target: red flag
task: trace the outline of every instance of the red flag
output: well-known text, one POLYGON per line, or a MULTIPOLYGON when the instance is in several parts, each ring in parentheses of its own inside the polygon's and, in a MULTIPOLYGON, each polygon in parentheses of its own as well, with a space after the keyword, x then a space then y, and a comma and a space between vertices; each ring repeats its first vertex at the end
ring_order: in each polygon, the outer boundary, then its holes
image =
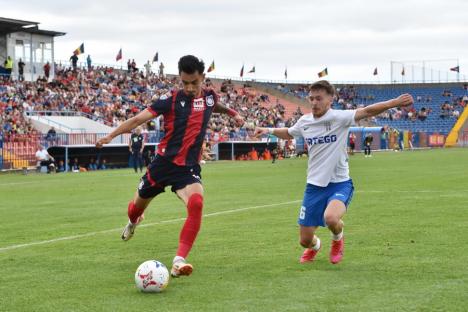
POLYGON ((118 61, 122 59, 122 49, 120 49, 116 57, 116 61, 118 61))
POLYGON ((457 67, 450 68, 450 72, 451 71, 459 72, 459 66, 455 66, 457 67))
POLYGON ((240 72, 240 77, 243 77, 244 73, 244 65, 243 65, 240 72))

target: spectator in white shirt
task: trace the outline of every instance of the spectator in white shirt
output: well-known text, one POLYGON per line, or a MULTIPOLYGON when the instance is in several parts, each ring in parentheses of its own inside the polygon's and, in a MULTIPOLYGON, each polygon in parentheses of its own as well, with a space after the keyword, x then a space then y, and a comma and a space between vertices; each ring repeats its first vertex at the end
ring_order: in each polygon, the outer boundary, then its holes
POLYGON ((39 145, 37 151, 35 155, 38 163, 37 164, 38 167, 46 166, 47 168, 47 173, 54 172, 55 172, 55 165, 54 163, 55 159, 49 154, 44 146, 40 145, 39 145))

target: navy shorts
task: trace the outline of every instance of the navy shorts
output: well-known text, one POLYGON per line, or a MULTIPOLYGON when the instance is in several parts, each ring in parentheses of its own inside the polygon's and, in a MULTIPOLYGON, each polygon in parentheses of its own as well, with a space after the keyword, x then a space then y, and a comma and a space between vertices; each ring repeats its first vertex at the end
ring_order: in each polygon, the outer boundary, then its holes
POLYGON ((201 169, 199 165, 189 166, 179 166, 174 164, 170 161, 159 155, 158 154, 148 167, 146 174, 142 176, 138 189, 138 193, 141 198, 152 198, 165 191, 166 186, 171 186, 172 193, 178 190, 183 188, 188 185, 195 183, 201 183, 201 169))
POLYGON ((354 189, 352 181, 351 179, 347 181, 335 183, 329 183, 329 185, 325 187, 321 187, 310 184, 307 184, 302 205, 300 210, 298 222, 299 225, 308 226, 326 226, 324 219, 324 214, 328 205, 331 200, 339 200, 343 202, 347 209, 352 199, 354 189))

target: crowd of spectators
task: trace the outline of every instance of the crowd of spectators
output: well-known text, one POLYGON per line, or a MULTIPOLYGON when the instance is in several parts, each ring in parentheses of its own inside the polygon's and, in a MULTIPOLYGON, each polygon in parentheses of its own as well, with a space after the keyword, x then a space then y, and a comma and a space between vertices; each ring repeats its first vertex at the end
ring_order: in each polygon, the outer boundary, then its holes
MULTIPOLYGON (((278 100, 274 103, 271 103, 268 95, 260 92, 246 85, 237 88, 231 81, 227 80, 221 84, 219 89, 220 101, 224 105, 237 111, 243 116, 246 122, 242 130, 236 126, 232 119, 224 115, 214 114, 210 121, 209 128, 207 132, 207 141, 213 142, 226 140, 230 139, 235 140, 254 140, 253 135, 253 131, 256 126, 267 127, 288 127, 294 124, 303 114, 299 108, 291 117, 286 117, 285 108, 278 100)), ((211 82, 207 81, 208 87, 210 87, 211 82)))
MULTIPOLYGON (((433 113, 433 98, 429 95, 419 95, 415 97, 417 108, 413 107, 393 109, 389 110, 374 118, 374 119, 421 121, 425 121, 429 115, 433 113)), ((341 87, 336 89, 336 93, 334 101, 334 107, 346 110, 359 108, 375 102, 375 96, 371 90, 360 91, 353 85, 341 87)), ((468 95, 460 96, 455 96, 451 90, 446 89, 442 92, 441 96, 446 99, 440 106, 440 118, 451 118, 458 119, 461 112, 468 103, 468 95)), ((278 85, 277 88, 281 92, 293 95, 297 97, 304 98, 308 97, 308 90, 306 85, 301 85, 294 88, 290 88, 283 85, 278 85)), ((468 87, 466 84, 463 88, 467 91, 468 87)))
MULTIPOLYGON (((48 112, 46 114, 63 114, 73 112, 78 112, 87 117, 114 127, 118 126, 127 119, 132 117, 146 107, 154 100, 180 86, 177 77, 169 78, 149 72, 138 71, 135 62, 129 62, 128 70, 124 71, 106 67, 70 68, 55 64, 55 73, 53 78, 40 77, 37 81, 31 82, 16 80, 0 76, 0 120, 2 127, 1 132, 4 140, 17 135, 35 135, 39 133, 23 115, 28 112, 48 112)), ((206 88, 215 88, 218 92, 222 103, 239 111, 247 122, 240 130, 228 116, 217 114, 213 115, 207 133, 207 140, 213 142, 231 139, 244 139, 252 137, 254 126, 290 126, 303 114, 299 109, 291 118, 286 118, 284 106, 279 102, 271 103, 268 95, 260 93, 248 86, 236 87, 228 80, 216 86, 208 79, 206 83, 206 88)), ((158 118, 151 121, 144 127, 143 132, 163 130, 164 119, 158 118)))
POLYGON ((153 75, 146 77, 140 72, 127 73, 104 67, 93 68, 89 71, 80 69, 74 70, 56 65, 55 77, 51 81, 42 76, 35 82, 18 81, 0 77, 0 116, 4 138, 16 134, 33 134, 37 132, 24 117, 24 113, 32 111, 51 111, 64 113, 69 112, 80 112, 91 118, 115 127, 138 112, 149 104, 152 98, 168 91, 173 87, 174 83, 170 80, 153 75))
MULTIPOLYGON (((448 99, 440 105, 440 118, 453 118, 458 119, 460 114, 468 103, 468 95, 466 94, 462 96, 456 96, 449 90, 443 90, 442 96, 448 99)), ((465 88, 466 90, 466 85, 465 88)))

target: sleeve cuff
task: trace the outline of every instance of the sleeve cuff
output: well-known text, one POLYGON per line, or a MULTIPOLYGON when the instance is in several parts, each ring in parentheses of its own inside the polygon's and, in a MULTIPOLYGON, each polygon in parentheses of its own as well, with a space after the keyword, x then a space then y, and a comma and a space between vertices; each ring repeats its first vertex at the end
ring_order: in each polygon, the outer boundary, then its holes
POLYGON ((351 126, 355 126, 357 124, 355 119, 356 111, 358 110, 353 110, 351 124, 351 126))
POLYGON ((158 116, 158 113, 155 111, 150 107, 147 108, 150 113, 155 117, 158 116))
POLYGON ((227 112, 228 115, 232 117, 234 117, 238 114, 237 111, 233 110, 234 109, 229 108, 227 112))

